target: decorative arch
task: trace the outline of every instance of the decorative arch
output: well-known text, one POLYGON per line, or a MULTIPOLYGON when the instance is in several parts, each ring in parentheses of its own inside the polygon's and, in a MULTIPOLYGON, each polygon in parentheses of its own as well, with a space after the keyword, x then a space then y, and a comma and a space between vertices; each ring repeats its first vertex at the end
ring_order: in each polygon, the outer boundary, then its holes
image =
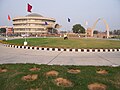
POLYGON ((107 33, 107 38, 109 38, 109 26, 106 21, 107 20, 102 19, 104 18, 99 18, 99 20, 98 18, 94 24, 93 24, 91 36, 93 37, 93 32, 95 28, 97 23, 98 23, 98 21, 102 20, 106 27, 107 33))

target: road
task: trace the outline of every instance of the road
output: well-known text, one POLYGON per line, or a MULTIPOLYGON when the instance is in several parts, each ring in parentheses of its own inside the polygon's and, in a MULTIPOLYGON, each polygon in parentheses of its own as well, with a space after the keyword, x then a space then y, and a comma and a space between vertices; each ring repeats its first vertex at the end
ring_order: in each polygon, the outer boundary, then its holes
POLYGON ((102 66, 107 66, 116 65, 120 65, 120 52, 75 52, 59 51, 48 51, 34 50, 28 49, 16 48, 6 47, 2 45, 4 44, 0 44, 0 64, 15 63, 27 63, 44 64, 52 65, 54 64, 59 65, 57 64, 62 65, 85 65, 102 66))

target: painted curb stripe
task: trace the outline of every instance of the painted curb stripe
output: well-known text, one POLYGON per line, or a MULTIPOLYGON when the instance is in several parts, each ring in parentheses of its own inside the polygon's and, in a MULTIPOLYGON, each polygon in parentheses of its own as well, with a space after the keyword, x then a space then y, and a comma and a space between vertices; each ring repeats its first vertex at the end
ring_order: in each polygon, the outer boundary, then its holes
POLYGON ((74 52, 120 52, 120 49, 70 49, 56 48, 45 48, 41 47, 27 46, 21 46, 13 45, 5 44, 3 45, 7 47, 18 48, 27 49, 38 50, 51 51, 61 51, 74 52))

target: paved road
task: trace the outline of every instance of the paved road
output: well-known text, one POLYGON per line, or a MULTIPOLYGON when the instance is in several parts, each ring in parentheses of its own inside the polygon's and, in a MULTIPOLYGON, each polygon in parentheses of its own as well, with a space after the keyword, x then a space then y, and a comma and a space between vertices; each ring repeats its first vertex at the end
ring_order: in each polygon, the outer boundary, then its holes
POLYGON ((55 64, 59 65, 57 64, 64 65, 93 65, 97 66, 98 65, 103 66, 103 65, 107 66, 114 65, 120 65, 120 52, 90 52, 92 53, 88 52, 87 53, 83 52, 75 52, 59 51, 46 51, 34 50, 26 49, 12 48, 3 46, 3 44, 0 44, 0 64, 13 63, 30 63, 43 64, 47 64, 51 65, 55 64))

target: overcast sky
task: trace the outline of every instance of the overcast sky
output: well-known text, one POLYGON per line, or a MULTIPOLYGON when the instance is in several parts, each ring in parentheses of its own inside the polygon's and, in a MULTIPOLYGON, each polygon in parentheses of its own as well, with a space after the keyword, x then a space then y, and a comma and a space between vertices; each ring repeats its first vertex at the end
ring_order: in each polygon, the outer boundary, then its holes
MULTIPOLYGON (((118 29, 120 29, 120 0, 0 0, 0 26, 12 25, 12 20, 10 21, 7 20, 8 13, 12 18, 19 16, 24 16, 30 13, 27 12, 27 3, 31 4, 33 8, 32 11, 32 12, 40 14, 43 16, 47 17, 51 17, 56 19, 56 23, 58 23, 63 26, 62 27, 61 30, 71 30, 73 25, 76 24, 80 24, 84 26, 85 26, 85 21, 88 21, 88 25, 85 27, 91 27, 98 18, 104 18, 107 22, 108 23, 111 30, 118 29), (71 20, 71 22, 69 23, 67 22, 67 18, 70 18, 71 20)), ((97 28, 100 32, 101 31, 105 30, 105 26, 103 22, 101 21, 100 20, 96 26, 96 30, 97 28)))

